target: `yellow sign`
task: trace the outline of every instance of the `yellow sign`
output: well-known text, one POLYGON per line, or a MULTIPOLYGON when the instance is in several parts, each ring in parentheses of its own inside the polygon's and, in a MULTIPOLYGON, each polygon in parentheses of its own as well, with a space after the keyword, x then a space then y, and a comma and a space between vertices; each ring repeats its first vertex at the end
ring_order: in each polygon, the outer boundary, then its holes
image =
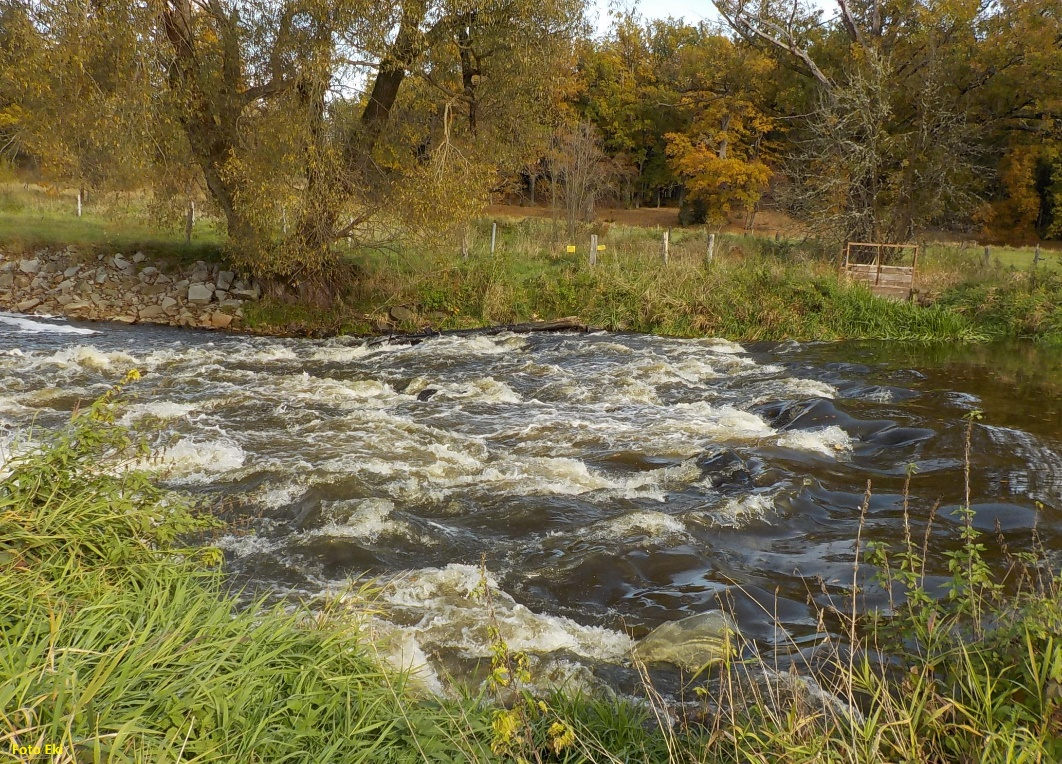
POLYGON ((597 251, 602 252, 606 250, 606 246, 604 245, 598 245, 597 247, 597 251))
POLYGON ((573 245, 567 245, 566 249, 567 253, 575 253, 577 248, 573 245))

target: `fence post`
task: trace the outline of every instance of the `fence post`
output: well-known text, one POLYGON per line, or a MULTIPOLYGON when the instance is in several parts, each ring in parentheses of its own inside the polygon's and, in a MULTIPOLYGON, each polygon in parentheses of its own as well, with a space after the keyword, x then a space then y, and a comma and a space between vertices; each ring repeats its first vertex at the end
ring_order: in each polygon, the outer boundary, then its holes
POLYGON ((590 246, 589 263, 591 267, 595 266, 597 262, 597 254, 598 238, 597 234, 591 234, 590 246))
POLYGON ((666 265, 669 261, 669 248, 670 228, 664 231, 661 246, 661 252, 662 260, 666 265))
POLYGON ((496 243, 497 222, 492 222, 490 253, 492 255, 495 253, 496 243))
POLYGON ((1033 268, 1035 269, 1041 259, 1040 243, 1038 241, 1035 248, 1033 263, 1033 268))
POLYGON ((983 267, 988 268, 990 261, 990 246, 986 245, 983 252, 983 267))
POLYGON ((715 233, 710 233, 708 237, 708 242, 706 258, 706 262, 710 264, 713 262, 714 257, 715 237, 715 233))
POLYGON ((194 200, 190 200, 186 213, 185 230, 185 236, 186 244, 190 243, 193 228, 195 220, 195 209, 194 200))
POLYGON ((82 217, 82 191, 79 187, 77 194, 77 216, 78 218, 82 217))
POLYGON ((469 256, 469 232, 467 226, 462 233, 461 254, 463 259, 467 259, 469 256))

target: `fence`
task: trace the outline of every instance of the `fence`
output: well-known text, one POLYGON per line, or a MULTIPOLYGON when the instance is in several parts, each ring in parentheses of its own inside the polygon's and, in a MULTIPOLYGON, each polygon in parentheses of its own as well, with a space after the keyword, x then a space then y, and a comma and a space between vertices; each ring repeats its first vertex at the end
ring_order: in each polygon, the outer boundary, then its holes
POLYGON ((912 244, 891 244, 856 242, 846 243, 843 271, 848 278, 866 283, 870 286, 872 292, 882 296, 909 298, 913 290, 919 253, 919 246, 912 244), (910 265, 894 263, 904 261, 910 255, 910 265), (886 265, 886 259, 891 261, 886 265))

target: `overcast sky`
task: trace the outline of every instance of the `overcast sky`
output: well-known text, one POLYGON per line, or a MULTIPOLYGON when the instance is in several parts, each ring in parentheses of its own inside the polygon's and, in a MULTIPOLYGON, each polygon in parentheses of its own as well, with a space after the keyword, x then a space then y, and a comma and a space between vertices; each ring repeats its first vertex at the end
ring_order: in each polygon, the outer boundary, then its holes
MULTIPOLYGON (((711 0, 644 0, 636 3, 631 0, 596 0, 598 15, 598 32, 604 32, 610 25, 610 11, 619 8, 629 8, 636 5, 641 15, 647 18, 663 18, 670 17, 682 18, 692 25, 702 21, 719 21, 719 16, 711 0)), ((834 0, 813 0, 815 4, 828 10, 835 8, 834 0)))

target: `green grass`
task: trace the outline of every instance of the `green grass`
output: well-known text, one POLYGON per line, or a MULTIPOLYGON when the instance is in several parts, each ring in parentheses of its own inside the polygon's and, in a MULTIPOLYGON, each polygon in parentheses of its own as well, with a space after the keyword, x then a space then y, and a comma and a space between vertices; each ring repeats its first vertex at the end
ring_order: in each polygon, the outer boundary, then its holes
POLYGON ((315 315, 304 306, 267 301, 247 314, 249 326, 278 328, 316 326, 323 331, 371 332, 395 305, 412 308, 419 319, 398 328, 410 330, 429 324, 439 330, 575 316, 596 327, 680 336, 720 336, 738 340, 811 340, 878 339, 937 341, 978 341, 1017 336, 1058 340, 1057 320, 1062 290, 1044 269, 1035 274, 994 267, 978 272, 976 282, 945 283, 927 305, 875 298, 866 288, 838 280, 833 253, 814 243, 728 235, 717 236, 714 261, 705 263, 707 236, 701 228, 672 231, 671 258, 665 266, 660 256, 660 230, 599 225, 599 239, 606 247, 594 268, 588 262, 589 232, 580 233, 575 254, 566 251, 567 237, 555 235, 548 220, 500 220, 495 254, 489 252, 490 223, 482 220, 475 229, 469 258, 464 259, 450 246, 379 249, 350 254, 358 277, 339 305, 315 315), (1008 288, 1000 293, 1015 321, 989 320, 981 300, 968 289, 970 284, 1008 288), (1030 294, 1037 295, 1037 314, 1031 312, 1030 294))
POLYGON ((225 240, 216 220, 207 218, 196 223, 190 243, 185 241, 182 224, 173 220, 169 225, 153 220, 145 200, 137 194, 94 196, 84 204, 81 218, 76 215, 76 192, 54 193, 41 186, 8 182, 0 185, 0 240, 7 251, 31 251, 36 248, 64 248, 70 246, 84 253, 143 252, 150 255, 180 262, 193 262, 200 259, 219 260, 225 240))
MULTIPOLYGON (((921 257, 922 264, 931 269, 942 268, 956 272, 967 278, 974 276, 984 268, 983 245, 943 243, 930 243, 921 257)), ((990 245, 989 267, 1001 269, 1031 270, 1035 257, 1035 247, 1023 246, 1022 247, 990 245)), ((1041 247, 1040 259, 1036 267, 1046 271, 1062 272, 1062 249, 1056 247, 1041 247)))

